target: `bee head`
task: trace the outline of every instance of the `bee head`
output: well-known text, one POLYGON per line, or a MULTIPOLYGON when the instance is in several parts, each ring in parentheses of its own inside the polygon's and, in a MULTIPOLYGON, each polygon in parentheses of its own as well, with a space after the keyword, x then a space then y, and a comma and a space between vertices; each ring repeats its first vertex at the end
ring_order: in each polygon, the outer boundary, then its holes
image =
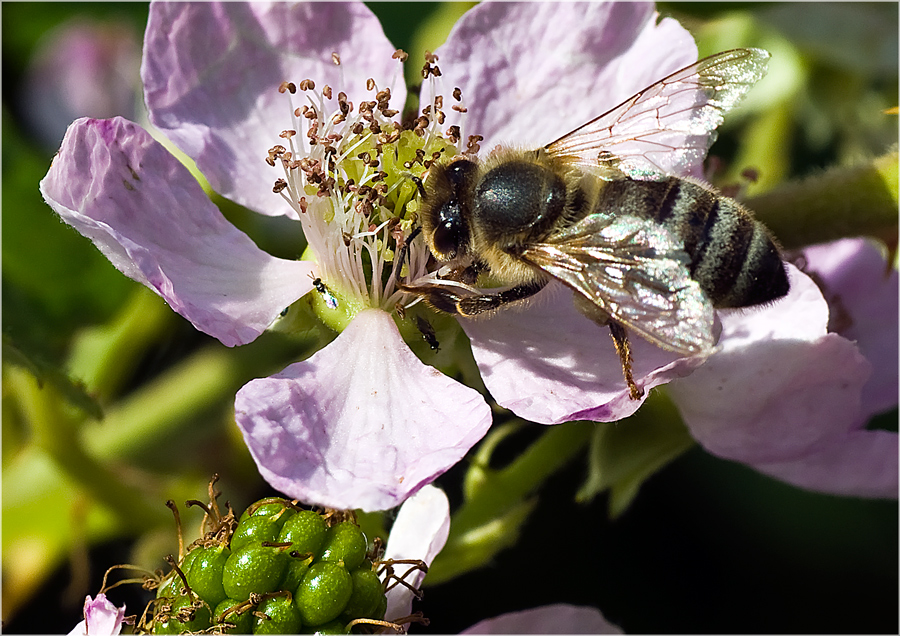
POLYGON ((470 239, 469 224, 471 194, 477 169, 476 163, 465 157, 458 157, 448 163, 437 163, 431 167, 424 183, 425 195, 422 200, 420 218, 424 235, 432 252, 437 259, 445 261, 450 260, 466 253, 470 239))

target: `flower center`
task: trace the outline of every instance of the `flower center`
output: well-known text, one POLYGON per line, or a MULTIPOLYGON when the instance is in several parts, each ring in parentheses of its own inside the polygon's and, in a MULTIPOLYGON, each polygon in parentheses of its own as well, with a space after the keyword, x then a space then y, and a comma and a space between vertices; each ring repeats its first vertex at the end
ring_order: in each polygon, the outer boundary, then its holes
MULTIPOLYGON (((418 117, 401 123, 396 119, 399 111, 391 108, 391 89, 380 89, 370 77, 365 88, 373 97, 354 106, 343 91, 337 93, 328 85, 318 89, 314 81, 307 78, 298 84, 307 104, 292 108, 293 127, 279 134, 288 147, 278 144, 271 149, 266 160, 272 167, 280 163, 285 173, 272 188, 298 213, 309 246, 304 258, 313 258, 319 266, 314 286, 323 302, 316 303, 318 313, 332 326, 341 330, 358 311, 371 307, 402 313, 407 294, 397 288, 397 282, 425 275, 430 253, 422 240, 406 243, 415 226, 418 193, 424 174, 435 161, 448 159, 460 152, 460 129, 454 125, 443 131, 443 97, 438 94, 436 56, 427 57, 422 94, 432 95, 418 117), (402 263, 397 256, 406 252, 402 263)), ((298 86, 285 81, 279 90, 290 98, 297 93, 298 86)), ((393 56, 405 61, 405 53, 398 51, 393 56)), ((457 103, 461 97, 457 88, 452 95, 457 103)), ((459 104, 453 109, 466 112, 459 104)))

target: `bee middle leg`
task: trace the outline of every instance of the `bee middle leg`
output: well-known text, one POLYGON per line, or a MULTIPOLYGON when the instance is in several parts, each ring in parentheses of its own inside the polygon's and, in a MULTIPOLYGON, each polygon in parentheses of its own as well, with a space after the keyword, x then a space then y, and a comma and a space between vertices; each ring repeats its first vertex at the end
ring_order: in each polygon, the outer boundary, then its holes
POLYGON ((574 296, 574 304, 579 311, 598 325, 608 327, 618 356, 622 367, 624 377, 631 400, 638 400, 644 395, 644 389, 638 386, 633 377, 633 360, 631 348, 626 329, 623 325, 615 321, 595 304, 576 292, 574 296))
POLYGON ((493 293, 473 294, 462 291, 458 288, 448 285, 433 284, 412 286, 398 285, 401 289, 415 294, 421 297, 434 308, 445 313, 466 316, 473 316, 499 308, 506 304, 527 298, 535 294, 545 286, 544 282, 521 285, 505 290, 493 293))

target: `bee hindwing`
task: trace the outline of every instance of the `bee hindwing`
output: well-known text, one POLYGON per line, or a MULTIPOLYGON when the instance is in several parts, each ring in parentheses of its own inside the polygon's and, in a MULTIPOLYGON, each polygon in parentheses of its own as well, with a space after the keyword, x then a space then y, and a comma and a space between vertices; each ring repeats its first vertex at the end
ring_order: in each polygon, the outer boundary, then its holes
POLYGON ((546 146, 547 152, 603 178, 612 178, 624 174, 635 179, 654 179, 661 175, 682 173, 700 164, 716 136, 712 133, 722 122, 725 113, 736 105, 753 85, 765 75, 769 53, 760 49, 734 49, 708 57, 674 73, 636 94, 618 106, 546 146))
POLYGON ((710 301, 690 275, 688 257, 678 239, 660 224, 633 216, 593 213, 543 242, 529 245, 521 256, 586 297, 615 320, 657 345, 684 354, 707 353, 714 345, 713 330, 714 310, 710 301))

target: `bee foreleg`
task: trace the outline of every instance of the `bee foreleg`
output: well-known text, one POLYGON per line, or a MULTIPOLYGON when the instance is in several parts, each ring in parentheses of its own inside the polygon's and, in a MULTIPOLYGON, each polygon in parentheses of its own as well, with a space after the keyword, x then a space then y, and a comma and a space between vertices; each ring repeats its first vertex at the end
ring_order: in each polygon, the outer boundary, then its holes
POLYGON ((631 349, 626 330, 622 325, 612 320, 608 320, 608 324, 613 341, 622 366, 624 377, 629 390, 629 395, 632 400, 638 400, 643 396, 644 390, 635 383, 632 371, 633 360, 631 349))
POLYGON ((491 294, 483 294, 463 297, 457 304, 457 313, 466 316, 472 316, 499 308, 506 304, 527 298, 537 293, 547 284, 543 281, 529 283, 491 294))
POLYGON ((542 289, 546 283, 542 281, 518 286, 498 292, 477 294, 466 291, 462 291, 460 287, 436 284, 430 284, 411 286, 399 284, 400 289, 417 295, 424 299, 428 304, 439 311, 451 314, 467 316, 474 316, 500 307, 506 304, 530 297, 542 289))

